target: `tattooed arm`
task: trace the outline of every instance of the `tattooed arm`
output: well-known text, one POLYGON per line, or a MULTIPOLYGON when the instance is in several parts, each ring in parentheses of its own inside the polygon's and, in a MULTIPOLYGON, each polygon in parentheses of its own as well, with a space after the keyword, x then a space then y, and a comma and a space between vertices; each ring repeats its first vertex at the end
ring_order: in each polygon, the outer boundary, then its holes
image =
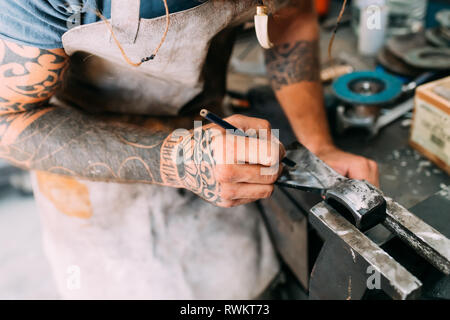
MULTIPOLYGON (((222 206, 232 206, 269 196, 278 173, 262 177, 257 170, 265 163, 254 165, 251 173, 244 174, 245 167, 218 165, 213 155, 212 131, 215 127, 211 125, 200 128, 194 131, 173 132, 163 129, 154 121, 152 125, 140 126, 122 122, 115 122, 84 113, 74 108, 52 106, 49 101, 62 82, 69 60, 62 49, 48 50, 18 45, 7 41, 0 40, 0 157, 22 168, 96 180, 102 180, 129 183, 133 182, 150 183, 188 189, 214 204, 222 206), (181 154, 188 161, 176 161, 181 154)), ((242 127, 251 123, 256 127, 265 125, 264 120, 238 117, 229 120, 242 127)), ((220 130, 219 137, 224 133, 220 130)), ((271 162, 278 162, 278 158, 271 162)))
POLYGON ((269 30, 271 41, 275 43, 273 48, 266 51, 266 63, 271 84, 287 116, 291 123, 297 137, 304 145, 314 152, 322 145, 331 145, 332 143, 327 124, 322 95, 322 88, 319 77, 319 70, 318 25, 313 3, 309 0, 291 1, 290 5, 282 9, 274 15, 269 24, 269 30))
POLYGON ((319 50, 318 45, 319 29, 313 0, 291 0, 290 4, 273 15, 269 22, 269 34, 274 47, 266 51, 266 64, 271 84, 282 107, 299 141, 340 173, 356 179, 365 179, 376 185, 378 184, 378 174, 376 162, 341 151, 334 146, 329 130, 324 107, 322 89, 319 74, 320 69, 319 62, 319 50))

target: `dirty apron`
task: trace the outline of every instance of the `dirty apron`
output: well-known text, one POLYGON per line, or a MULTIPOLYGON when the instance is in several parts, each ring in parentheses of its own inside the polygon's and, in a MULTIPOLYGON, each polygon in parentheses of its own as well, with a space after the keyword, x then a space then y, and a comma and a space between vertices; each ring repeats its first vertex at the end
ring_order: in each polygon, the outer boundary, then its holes
MULTIPOLYGON (((184 196, 178 189, 144 184, 125 184, 89 181, 34 172, 32 176, 34 191, 41 217, 45 250, 51 264, 57 284, 63 298, 105 299, 114 298, 137 299, 242 299, 255 298, 264 291, 278 271, 279 266, 261 216, 253 204, 230 209, 217 208, 187 191, 184 196)), ((211 80, 219 61, 228 59, 231 49, 232 27, 251 17, 255 11, 256 1, 241 0, 237 1, 207 1, 194 8, 171 14, 171 23, 167 37, 155 60, 134 68, 125 63, 104 22, 99 22, 73 28, 63 36, 64 49, 71 58, 71 67, 67 76, 67 82, 58 98, 90 112, 112 111, 118 113, 152 115, 178 115, 182 110, 194 110, 199 106, 218 100, 224 90, 211 80)), ((129 57, 134 61, 150 55, 159 42, 165 27, 165 18, 139 19, 139 0, 112 0, 111 24, 129 57)), ((219 66, 225 71, 226 61, 219 66)))

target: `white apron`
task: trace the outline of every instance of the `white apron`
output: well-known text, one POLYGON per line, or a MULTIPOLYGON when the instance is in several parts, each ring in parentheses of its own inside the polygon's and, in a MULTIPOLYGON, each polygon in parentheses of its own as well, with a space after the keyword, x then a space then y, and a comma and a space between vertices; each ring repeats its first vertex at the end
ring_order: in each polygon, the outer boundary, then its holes
MULTIPOLYGON (((279 265, 260 214, 253 204, 230 209, 217 208, 187 191, 184 196, 178 189, 142 184, 125 184, 89 181, 34 172, 32 176, 35 194, 42 220, 45 249, 51 264, 57 284, 63 298, 104 299, 242 299, 256 298, 267 287, 278 271, 279 265)), ((92 112, 111 111, 121 113, 155 115, 177 115, 181 109, 194 110, 201 104, 217 102, 224 89, 210 80, 214 74, 220 80, 221 74, 216 74, 218 61, 225 60, 218 66, 224 70, 231 49, 232 31, 229 27, 237 24, 254 14, 257 1, 250 0, 230 1, 208 1, 194 8, 171 14, 171 24, 166 40, 155 59, 136 68, 126 65, 103 21, 70 29, 63 37, 64 49, 71 58, 71 65, 64 91, 59 95, 60 99, 92 112)), ((139 0, 112 0, 111 23, 130 58, 135 61, 150 55, 158 43, 165 27, 165 17, 150 19, 139 19, 139 0)))

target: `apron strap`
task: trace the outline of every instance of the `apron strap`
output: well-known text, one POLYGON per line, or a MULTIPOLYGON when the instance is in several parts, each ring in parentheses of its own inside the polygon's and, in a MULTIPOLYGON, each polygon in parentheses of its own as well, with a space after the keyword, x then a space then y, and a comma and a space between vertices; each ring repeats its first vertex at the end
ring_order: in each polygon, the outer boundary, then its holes
POLYGON ((116 36, 121 43, 126 44, 133 44, 136 39, 139 27, 140 19, 140 0, 112 0, 111 9, 112 26, 116 36))

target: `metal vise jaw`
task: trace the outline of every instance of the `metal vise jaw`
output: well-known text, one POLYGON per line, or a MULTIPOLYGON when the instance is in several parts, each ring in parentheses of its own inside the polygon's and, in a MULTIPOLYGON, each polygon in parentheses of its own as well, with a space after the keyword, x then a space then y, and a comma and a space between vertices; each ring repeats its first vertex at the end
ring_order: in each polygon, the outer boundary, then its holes
POLYGON ((379 289, 394 299, 413 299, 419 296, 422 284, 419 280, 363 233, 357 229, 325 202, 321 202, 310 210, 309 221, 325 242, 316 260, 310 277, 309 288, 309 299, 330 299, 347 300, 361 299, 370 285, 370 276, 377 272, 379 289))
MULTIPOLYGON (((363 233, 352 225, 339 213, 325 202, 321 202, 310 210, 309 221, 318 232, 323 240, 324 244, 316 261, 311 275, 309 291, 311 299, 360 299, 368 287, 367 285, 370 275, 368 271, 377 272, 380 278, 380 289, 394 299, 409 299, 418 297, 423 283, 418 279, 363 233)), ((443 274, 450 275, 450 241, 447 237, 389 198, 386 198, 387 208, 387 215, 383 223, 385 227, 443 274)))

